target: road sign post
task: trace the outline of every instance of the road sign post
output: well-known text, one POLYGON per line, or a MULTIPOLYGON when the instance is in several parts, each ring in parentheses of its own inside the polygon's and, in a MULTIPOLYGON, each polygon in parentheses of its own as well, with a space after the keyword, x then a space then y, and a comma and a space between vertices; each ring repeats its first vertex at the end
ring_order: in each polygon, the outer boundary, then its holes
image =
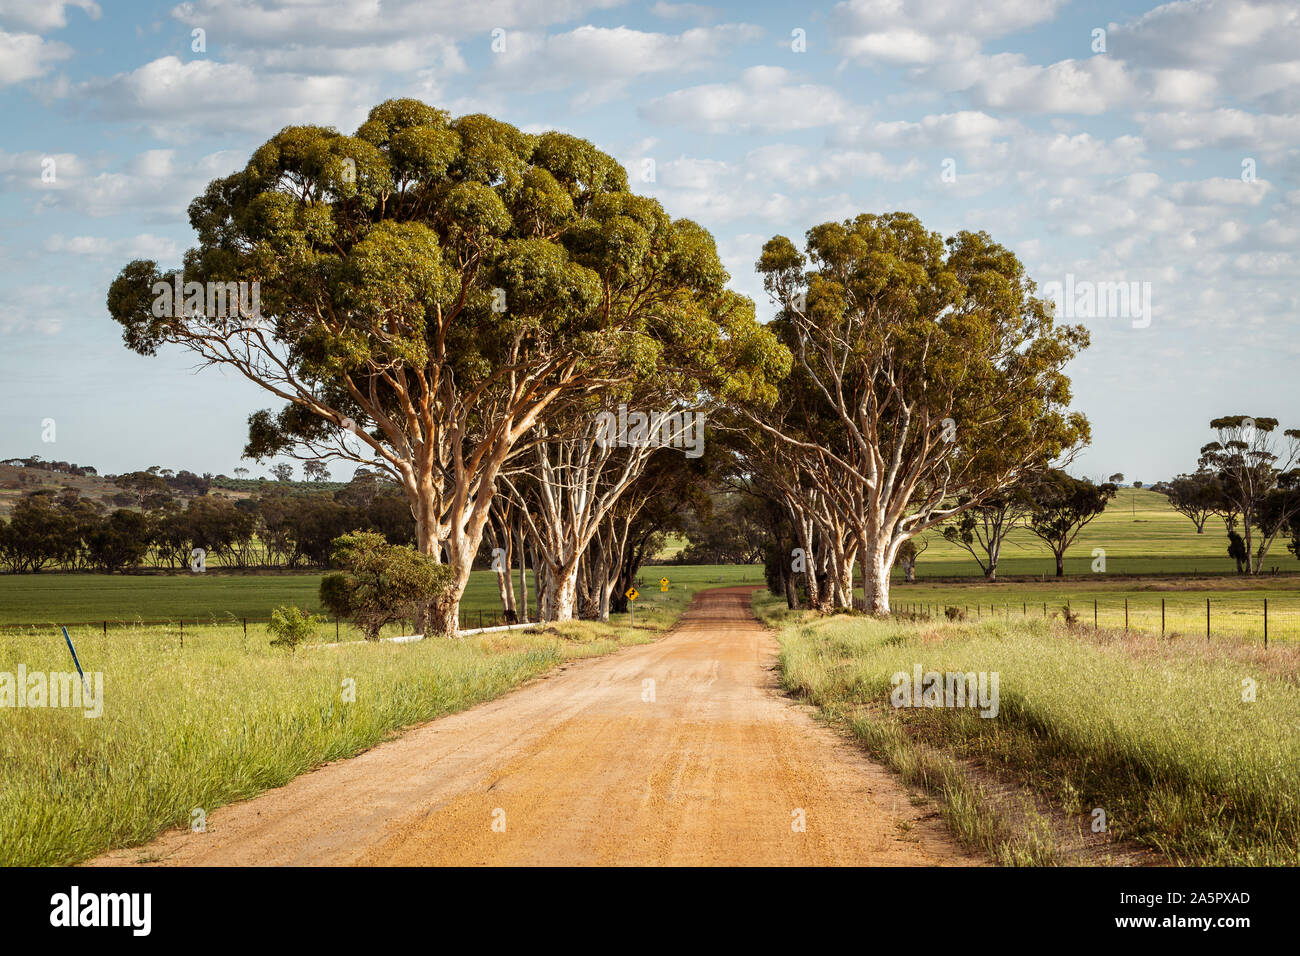
POLYGON ((625 594, 629 601, 630 626, 634 627, 635 623, 634 614, 635 602, 640 595, 635 586, 628 588, 625 594))

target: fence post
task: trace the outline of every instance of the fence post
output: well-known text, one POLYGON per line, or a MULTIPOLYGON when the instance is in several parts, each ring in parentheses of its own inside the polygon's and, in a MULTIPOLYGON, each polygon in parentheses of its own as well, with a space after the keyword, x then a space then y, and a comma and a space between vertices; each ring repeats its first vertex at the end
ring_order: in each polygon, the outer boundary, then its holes
POLYGON ((182 649, 184 646, 183 618, 183 617, 179 619, 180 646, 182 649))
POLYGON ((1210 598, 1207 597, 1206 602, 1206 629, 1207 643, 1210 639, 1210 598))
POLYGON ((1165 600, 1162 596, 1161 603, 1161 636, 1164 637, 1166 625, 1165 604, 1165 600))
POLYGON ((103 623, 103 634, 105 638, 107 635, 107 622, 106 619, 103 623))
POLYGON ((1124 602, 1125 622, 1125 633, 1127 634, 1129 630, 1129 621, 1128 600, 1126 597, 1124 602))
POLYGON ((339 639, 339 619, 336 615, 335 626, 336 624, 336 643, 339 639))
POLYGON ((1264 600, 1264 646, 1266 650, 1268 646, 1268 601, 1266 597, 1264 600))
POLYGON ((1094 598, 1094 629, 1097 630, 1098 628, 1098 603, 1096 598, 1094 598))

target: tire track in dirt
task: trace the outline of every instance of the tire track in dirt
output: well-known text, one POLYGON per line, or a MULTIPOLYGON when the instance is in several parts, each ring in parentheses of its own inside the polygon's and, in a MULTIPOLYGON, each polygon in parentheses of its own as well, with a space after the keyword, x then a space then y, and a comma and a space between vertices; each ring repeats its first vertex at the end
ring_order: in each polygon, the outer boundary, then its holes
POLYGON ((241 865, 976 865, 985 861, 956 845, 929 802, 917 807, 908 788, 781 692, 775 674, 776 640, 749 611, 750 587, 702 591, 673 632, 657 642, 569 666, 496 700, 418 727, 351 759, 324 766, 273 791, 208 814, 207 832, 169 831, 147 846, 111 852, 92 864, 241 865), (803 833, 791 826, 798 810, 806 822, 803 833))

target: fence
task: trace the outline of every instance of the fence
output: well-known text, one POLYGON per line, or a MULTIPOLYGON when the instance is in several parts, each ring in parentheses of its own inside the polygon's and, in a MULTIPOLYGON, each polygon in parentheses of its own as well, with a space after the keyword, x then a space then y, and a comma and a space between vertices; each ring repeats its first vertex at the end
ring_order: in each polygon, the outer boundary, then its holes
POLYGON ((1090 599, 1060 603, 1047 602, 901 602, 893 608, 894 612, 928 618, 947 617, 949 607, 965 619, 1050 617, 1071 618, 1075 623, 1109 629, 1173 636, 1203 635, 1208 641, 1217 636, 1260 641, 1267 647, 1270 641, 1300 641, 1300 594, 1293 598, 1199 598, 1192 595, 1144 600, 1130 598, 1110 600, 1090 599))
MULTIPOLYGON (((162 627, 173 631, 183 647, 186 635, 201 636, 203 628, 226 627, 242 628, 243 635, 247 638, 249 625, 264 625, 270 622, 270 617, 226 616, 151 619, 104 619, 93 621, 67 622, 41 622, 0 624, 0 635, 28 632, 35 634, 57 634, 60 627, 65 625, 71 633, 97 631, 107 638, 110 629, 162 627)), ((460 609, 459 628, 463 630, 499 626, 514 621, 507 621, 502 610, 460 609)), ((361 631, 349 623, 332 618, 321 623, 323 638, 332 629, 334 641, 345 637, 361 638, 361 631)), ((412 633, 412 623, 390 626, 402 633, 412 633)))

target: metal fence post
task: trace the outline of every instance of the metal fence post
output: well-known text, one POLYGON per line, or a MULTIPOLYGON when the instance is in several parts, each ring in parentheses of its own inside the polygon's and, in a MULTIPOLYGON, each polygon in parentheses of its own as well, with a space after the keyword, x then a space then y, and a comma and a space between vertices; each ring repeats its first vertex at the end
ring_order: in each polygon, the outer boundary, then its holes
POLYGON ((1165 600, 1162 596, 1161 603, 1161 636, 1163 637, 1165 633, 1166 623, 1165 604, 1165 600))
POLYGON ((1125 622, 1125 633, 1127 634, 1129 630, 1129 621, 1128 600, 1126 597, 1124 602, 1125 622))
POLYGON ((1206 602, 1206 629, 1207 643, 1210 639, 1210 598, 1207 597, 1206 602))
POLYGON ((1094 629, 1097 630, 1098 628, 1098 604, 1097 599, 1094 598, 1094 629))
POLYGON ((1264 646, 1266 650, 1268 646, 1268 601, 1266 597, 1264 600, 1264 646))

